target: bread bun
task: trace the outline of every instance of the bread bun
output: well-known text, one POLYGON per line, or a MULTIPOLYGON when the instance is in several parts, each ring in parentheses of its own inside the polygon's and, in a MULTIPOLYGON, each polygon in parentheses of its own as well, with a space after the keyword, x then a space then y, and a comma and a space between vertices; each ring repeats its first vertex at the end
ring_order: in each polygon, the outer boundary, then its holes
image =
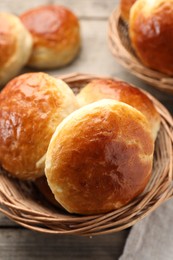
POLYGON ((21 69, 27 62, 30 56, 32 47, 32 38, 30 34, 26 29, 18 18, 14 15, 7 13, 0 13, 0 69, 0 85, 2 86, 7 83, 10 79, 17 75, 18 73, 21 69))
POLYGON ((29 10, 20 16, 21 20, 26 27, 32 35, 34 43, 33 51, 30 59, 28 65, 35 68, 41 69, 45 69, 56 68, 61 67, 71 62, 76 56, 79 50, 80 46, 80 32, 79 23, 77 17, 69 10, 61 6, 54 6, 44 6, 29 10))
POLYGON ((64 119, 57 128, 50 142, 46 156, 46 163, 45 171, 49 186, 54 194, 56 199, 65 209, 71 213, 88 214, 96 214, 108 212, 121 207, 126 204, 142 192, 148 183, 151 174, 153 157, 153 150, 154 146, 149 125, 144 115, 134 108, 124 103, 108 99, 96 102, 79 109, 64 119))
POLYGON ((156 139, 160 126, 160 116, 158 112, 156 110, 152 102, 140 89, 136 88, 129 84, 125 82, 116 80, 112 80, 98 79, 99 80, 94 80, 85 86, 77 96, 78 101, 81 107, 88 104, 105 98, 114 99, 128 104, 137 109, 145 115, 148 120, 150 124, 152 133, 154 140, 156 139))
POLYGON ((132 45, 137 55, 141 61, 144 65, 150 68, 169 75, 173 75, 173 19, 173 0, 138 0, 133 6, 131 10, 129 29, 129 32, 132 45))
POLYGON ((132 5, 137 1, 135 0, 120 0, 120 9, 121 17, 124 21, 128 23, 129 22, 129 18, 130 12, 132 5))
POLYGON ((45 199, 53 205, 57 207, 62 208, 60 204, 58 203, 53 194, 48 185, 47 180, 45 176, 43 176, 41 177, 37 179, 36 179, 34 183, 36 187, 39 191, 44 197, 45 199))
POLYGON ((44 173, 44 161, 49 142, 57 126, 64 118, 78 107, 75 96, 69 87, 62 81, 54 78, 44 73, 28 73, 15 78, 9 82, 0 94, 0 153, 0 163, 4 169, 11 173, 14 176, 24 180, 33 180, 43 175, 44 173))

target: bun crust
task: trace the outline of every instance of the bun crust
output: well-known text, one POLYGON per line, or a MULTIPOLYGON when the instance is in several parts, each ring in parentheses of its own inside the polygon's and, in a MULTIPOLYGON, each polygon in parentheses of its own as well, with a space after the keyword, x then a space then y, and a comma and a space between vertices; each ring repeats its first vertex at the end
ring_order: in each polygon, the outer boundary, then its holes
POLYGON ((11 80, 5 88, 0 92, 0 145, 0 165, 18 179, 29 180, 27 179, 33 180, 43 175, 44 173, 44 160, 49 142, 57 126, 64 118, 78 107, 75 96, 71 90, 63 81, 54 79, 53 77, 43 73, 28 73, 11 80))
POLYGON ((150 178, 152 166, 154 144, 148 123, 145 117, 138 111, 127 104, 108 99, 97 102, 79 109, 67 117, 57 128, 50 142, 46 158, 46 164, 45 171, 49 185, 57 201, 68 211, 72 213, 87 214, 97 214, 111 211, 126 204, 143 191, 150 178))
POLYGON ((138 0, 134 5, 131 10, 130 22, 129 29, 130 37, 132 45, 137 55, 141 61, 144 65, 150 68, 169 75, 173 75, 173 19, 173 0, 166 1, 160 0, 156 0, 152 1, 146 0, 138 0))
POLYGON ((135 0, 120 0, 120 10, 122 19, 128 23, 129 21, 130 12, 132 5, 137 1, 135 0))
POLYGON ((74 59, 78 52, 80 47, 80 32, 79 23, 77 18, 72 12, 65 8, 61 6, 43 6, 33 9, 29 10, 20 16, 21 20, 26 27, 32 35, 34 43, 33 51, 30 59, 28 64, 29 66, 41 69, 50 68, 54 68, 63 66, 69 63, 74 59))
POLYGON ((47 180, 45 176, 44 176, 40 177, 41 178, 36 179, 34 183, 37 188, 41 194, 45 197, 47 201, 51 203, 51 204, 60 208, 62 208, 60 204, 56 201, 54 196, 48 185, 47 180))
POLYGON ((16 76, 16 75, 27 62, 30 56, 32 48, 32 38, 19 19, 14 15, 6 13, 0 13, 0 25, 1 23, 0 30, 0 85, 3 85, 9 81, 12 77, 16 76))
POLYGON ((136 88, 129 84, 125 82, 116 80, 109 80, 101 79, 97 80, 94 80, 85 86, 77 96, 78 101, 81 107, 86 105, 105 98, 112 99, 123 102, 137 109, 145 115, 148 120, 150 124, 152 133, 154 140, 156 139, 160 126, 160 116, 158 112, 156 110, 152 102, 140 89, 136 88))

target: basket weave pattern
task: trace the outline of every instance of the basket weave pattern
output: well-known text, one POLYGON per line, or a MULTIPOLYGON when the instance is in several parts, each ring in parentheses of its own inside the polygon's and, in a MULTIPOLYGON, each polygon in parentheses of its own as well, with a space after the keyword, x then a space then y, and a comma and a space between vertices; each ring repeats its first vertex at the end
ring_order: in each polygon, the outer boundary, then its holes
MULTIPOLYGON (((35 187, 33 183, 20 181, 10 177, 3 169, 0 169, 0 211, 4 213, 9 218, 23 226, 33 230, 48 233, 61 234, 96 235, 110 233, 120 231, 131 226, 154 210, 162 203, 171 197, 173 194, 172 180, 173 176, 172 164, 173 154, 173 119, 165 107, 148 93, 146 93, 153 102, 161 117, 161 128, 156 141, 153 168, 151 180, 143 193, 130 203, 122 208, 106 214, 87 216, 81 216, 69 213, 55 207, 48 203, 42 196, 35 187)), ((64 80, 74 91, 76 93, 87 83, 92 79, 101 78, 93 75, 73 74, 59 77, 64 80)))
POLYGON ((166 75, 156 71, 148 68, 144 66, 136 56, 132 48, 130 40, 128 34, 128 26, 122 20, 120 16, 120 9, 118 8, 114 10, 109 18, 109 28, 108 32, 109 44, 110 49, 112 53, 121 65, 128 69, 130 72, 151 85, 164 92, 167 92, 173 94, 173 77, 170 77, 166 75))

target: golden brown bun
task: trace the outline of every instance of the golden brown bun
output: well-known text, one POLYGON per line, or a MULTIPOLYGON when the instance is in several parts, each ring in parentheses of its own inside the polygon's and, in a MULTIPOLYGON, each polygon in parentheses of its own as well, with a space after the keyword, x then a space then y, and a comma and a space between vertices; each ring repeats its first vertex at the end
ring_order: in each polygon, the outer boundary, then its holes
POLYGON ((78 107, 75 96, 69 87, 62 81, 54 78, 44 73, 28 73, 15 78, 9 82, 0 94, 0 156, 0 163, 4 169, 8 171, 14 176, 24 180, 27 179, 36 179, 44 174, 44 160, 49 142, 57 126, 64 118, 78 107))
POLYGON ((63 120, 56 130, 50 142, 46 158, 45 171, 49 186, 54 194, 57 201, 68 211, 72 213, 87 214, 94 214, 108 212, 125 205, 143 191, 150 178, 152 167, 154 144, 148 122, 142 113, 127 104, 108 99, 91 104, 77 110, 63 120))
POLYGON ((78 101, 81 107, 88 104, 105 98, 114 99, 128 104, 137 109, 145 115, 148 120, 150 124, 152 133, 154 140, 156 139, 160 126, 160 116, 158 112, 156 110, 152 102, 143 92, 127 83, 122 81, 114 80, 110 80, 101 79, 97 80, 94 80, 85 86, 77 96, 78 101))
POLYGON ((36 179, 34 183, 37 188, 42 195, 46 198, 46 200, 55 206, 62 208, 61 205, 56 201, 54 196, 48 185, 47 180, 45 176, 43 176, 41 177, 37 179, 36 179))
POLYGON ((30 56, 32 48, 32 38, 30 34, 26 29, 18 18, 14 15, 6 13, 0 13, 0 85, 4 85, 5 84, 12 78, 18 74, 18 73, 21 69, 27 62, 30 56))
POLYGON ((130 21, 130 25, 129 29, 131 42, 134 49, 137 55, 140 59, 143 64, 148 67, 158 71, 169 75, 173 75, 173 19, 173 0, 167 0, 163 1, 159 0, 151 0, 153 1, 145 0, 138 0, 133 6, 131 10, 130 21))
POLYGON ((32 35, 34 43, 33 51, 30 59, 28 65, 40 69, 61 67, 69 63, 74 59, 78 52, 80 47, 80 32, 79 23, 77 18, 72 12, 65 8, 61 6, 43 6, 30 10, 26 12, 20 16, 21 20, 32 35))
POLYGON ((132 5, 137 1, 135 0, 120 0, 120 10, 122 19, 128 23, 129 22, 129 18, 130 12, 132 5))

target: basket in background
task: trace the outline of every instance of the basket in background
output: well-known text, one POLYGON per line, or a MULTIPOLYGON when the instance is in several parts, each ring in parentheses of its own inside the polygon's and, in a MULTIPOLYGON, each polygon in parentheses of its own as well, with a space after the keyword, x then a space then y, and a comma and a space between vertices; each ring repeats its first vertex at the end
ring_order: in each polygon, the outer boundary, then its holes
POLYGON ((173 77, 170 77, 164 74, 151 69, 144 66, 137 57, 134 52, 132 48, 128 33, 128 27, 126 23, 121 19, 120 12, 120 8, 116 8, 112 13, 109 18, 108 35, 110 49, 112 53, 120 64, 130 71, 134 75, 160 90, 161 91, 173 94, 173 77))

